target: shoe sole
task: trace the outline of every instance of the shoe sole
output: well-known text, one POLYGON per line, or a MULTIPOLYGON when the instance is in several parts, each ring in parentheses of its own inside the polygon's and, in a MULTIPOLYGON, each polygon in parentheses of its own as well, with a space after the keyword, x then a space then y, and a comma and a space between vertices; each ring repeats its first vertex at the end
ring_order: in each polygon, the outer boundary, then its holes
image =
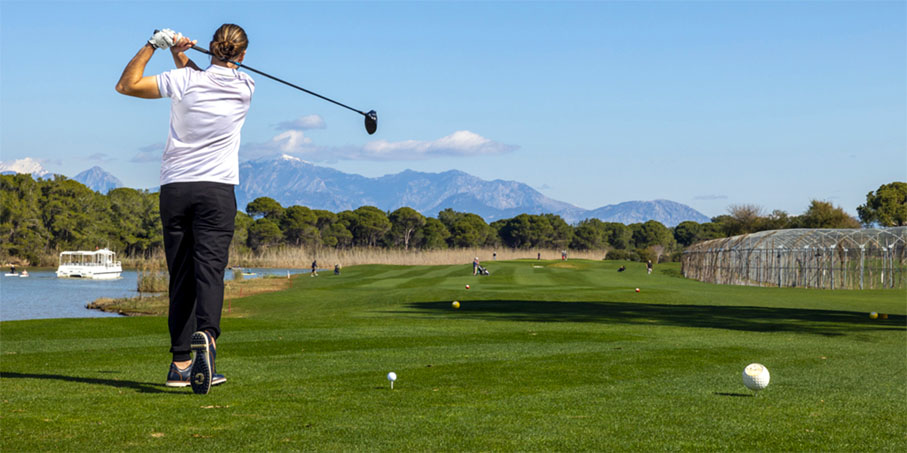
POLYGON ((187 387, 191 385, 190 383, 186 381, 170 382, 169 381, 165 383, 165 387, 178 388, 187 387))
POLYGON ((227 381, 226 377, 220 377, 222 378, 218 378, 212 379, 212 384, 210 385, 214 386, 222 384, 226 382, 227 381))
POLYGON ((191 386, 194 393, 199 394, 207 394, 210 390, 212 383, 212 370, 210 364, 210 349, 211 347, 208 335, 200 331, 194 333, 191 340, 191 348, 195 353, 195 357, 190 377, 191 386))

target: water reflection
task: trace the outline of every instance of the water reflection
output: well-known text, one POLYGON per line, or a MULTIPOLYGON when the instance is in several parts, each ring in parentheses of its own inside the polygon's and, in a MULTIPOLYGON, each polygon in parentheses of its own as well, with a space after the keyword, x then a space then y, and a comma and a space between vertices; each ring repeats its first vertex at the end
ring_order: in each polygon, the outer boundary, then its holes
MULTIPOLYGON (((36 271, 29 270, 30 277, 25 278, 0 276, 0 321, 55 318, 109 317, 118 315, 85 308, 86 304, 99 298, 137 297, 137 273, 133 270, 124 271, 118 280, 59 279, 52 270, 36 271)), ((306 269, 242 268, 243 279, 258 278, 266 276, 284 276, 311 272, 306 269)), ((230 280, 234 278, 233 270, 229 269, 225 273, 225 280, 230 280)))

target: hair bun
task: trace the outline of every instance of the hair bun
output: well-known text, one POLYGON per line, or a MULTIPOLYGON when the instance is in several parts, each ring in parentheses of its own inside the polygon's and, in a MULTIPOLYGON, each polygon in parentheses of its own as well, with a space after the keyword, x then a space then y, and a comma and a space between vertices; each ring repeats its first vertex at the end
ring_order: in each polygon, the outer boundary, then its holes
POLYGON ((233 60, 240 56, 245 50, 248 45, 248 40, 242 28, 233 24, 224 24, 215 32, 210 46, 211 50, 215 57, 223 61, 228 61, 233 60))
POLYGON ((237 55, 237 45, 232 42, 215 42, 212 46, 212 51, 215 55, 217 57, 222 60, 230 60, 234 59, 237 55))

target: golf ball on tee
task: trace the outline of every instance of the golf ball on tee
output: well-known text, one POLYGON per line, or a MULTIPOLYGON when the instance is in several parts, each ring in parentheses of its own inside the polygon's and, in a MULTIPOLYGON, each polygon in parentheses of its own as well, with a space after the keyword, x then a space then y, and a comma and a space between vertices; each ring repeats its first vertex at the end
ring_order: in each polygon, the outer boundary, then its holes
POLYGON ((460 303, 457 301, 453 301, 452 304, 452 308, 454 309, 458 309, 460 307, 460 303))
POLYGON ((387 379, 392 382, 396 380, 397 378, 397 376, 395 372, 389 372, 387 376, 387 379))
POLYGON ((746 366, 742 374, 743 382, 745 386, 751 390, 756 391, 763 390, 769 384, 770 378, 770 374, 766 367, 758 363, 753 363, 746 366))

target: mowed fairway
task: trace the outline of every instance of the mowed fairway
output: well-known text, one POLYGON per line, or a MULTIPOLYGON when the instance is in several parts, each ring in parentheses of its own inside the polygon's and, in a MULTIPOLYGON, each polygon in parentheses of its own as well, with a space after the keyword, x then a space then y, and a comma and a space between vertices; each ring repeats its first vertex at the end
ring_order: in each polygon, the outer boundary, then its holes
POLYGON ((617 273, 620 262, 571 261, 488 262, 491 277, 472 277, 471 265, 426 267, 360 266, 345 269, 342 276, 296 277, 291 290, 233 301, 218 343, 218 368, 230 381, 205 396, 163 386, 169 360, 166 318, 151 317, 20 321, 2 323, 0 451, 116 451, 126 449, 182 451, 295 450, 480 451, 599 450, 708 450, 907 451, 907 294, 903 291, 839 291, 718 286, 682 279, 677 265, 659 265, 651 276, 640 263, 626 263, 628 271, 617 273), (762 362, 771 372, 771 385, 756 397, 742 385, 741 372, 748 363, 762 362), (399 375, 393 391, 385 377, 390 370, 399 375), (870 320, 870 311, 889 314, 888 319, 870 320), (453 299, 462 302, 460 310, 451 309, 453 299))

